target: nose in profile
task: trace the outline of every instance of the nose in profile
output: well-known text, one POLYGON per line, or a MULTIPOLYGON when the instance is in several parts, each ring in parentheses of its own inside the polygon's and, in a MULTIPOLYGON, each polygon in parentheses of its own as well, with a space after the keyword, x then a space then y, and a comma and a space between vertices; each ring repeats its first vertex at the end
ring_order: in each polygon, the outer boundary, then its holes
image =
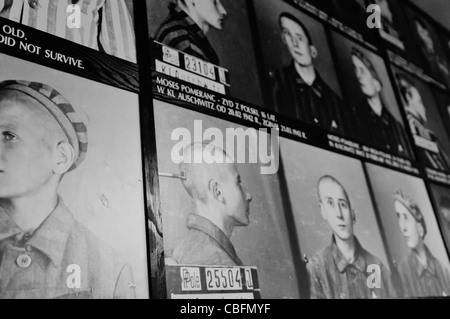
POLYGON ((218 5, 218 9, 221 15, 223 16, 227 15, 227 12, 221 2, 219 0, 218 5))
POLYGON ((250 193, 246 192, 246 200, 249 202, 253 201, 252 200, 252 195, 250 193))

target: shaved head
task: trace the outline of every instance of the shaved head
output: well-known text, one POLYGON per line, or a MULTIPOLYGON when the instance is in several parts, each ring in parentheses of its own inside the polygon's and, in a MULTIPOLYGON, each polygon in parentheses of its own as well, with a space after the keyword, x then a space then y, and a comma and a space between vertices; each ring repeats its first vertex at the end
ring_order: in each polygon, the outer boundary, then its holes
POLYGON ((205 203, 208 198, 208 193, 210 185, 210 181, 214 180, 220 183, 224 182, 238 174, 232 159, 220 148, 207 144, 196 143, 188 145, 183 151, 183 158, 180 167, 180 175, 184 176, 183 185, 186 190, 191 197, 205 203), (199 161, 196 159, 202 159, 199 161))
POLYGON ((335 178, 333 176, 327 175, 323 175, 319 180, 317 185, 317 189, 318 193, 319 201, 322 202, 322 186, 327 183, 331 183, 339 186, 340 187, 348 202, 350 205, 350 200, 346 190, 344 186, 335 178))

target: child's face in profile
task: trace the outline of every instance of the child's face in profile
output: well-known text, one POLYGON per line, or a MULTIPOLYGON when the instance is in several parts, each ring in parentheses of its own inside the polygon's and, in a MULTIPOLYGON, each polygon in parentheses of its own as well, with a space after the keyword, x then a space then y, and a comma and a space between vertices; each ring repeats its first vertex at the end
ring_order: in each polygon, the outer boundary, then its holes
POLYGON ((24 196, 32 196, 38 194, 50 179, 53 171, 52 166, 54 156, 52 155, 51 146, 46 139, 49 139, 48 127, 55 124, 50 122, 49 118, 42 106, 36 101, 20 92, 12 91, 4 91, 0 93, 0 198, 18 198, 24 196))

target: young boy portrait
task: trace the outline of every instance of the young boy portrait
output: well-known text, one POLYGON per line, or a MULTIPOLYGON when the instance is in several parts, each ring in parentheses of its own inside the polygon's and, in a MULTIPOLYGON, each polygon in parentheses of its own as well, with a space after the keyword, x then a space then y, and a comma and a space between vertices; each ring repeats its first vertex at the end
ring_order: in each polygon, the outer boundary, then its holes
POLYGON ((57 91, 45 84, 25 81, 8 80, 0 83, 0 298, 135 298, 131 267, 119 259, 116 253, 76 220, 58 193, 59 185, 65 175, 76 170, 86 157, 88 148, 87 128, 69 101, 57 91))

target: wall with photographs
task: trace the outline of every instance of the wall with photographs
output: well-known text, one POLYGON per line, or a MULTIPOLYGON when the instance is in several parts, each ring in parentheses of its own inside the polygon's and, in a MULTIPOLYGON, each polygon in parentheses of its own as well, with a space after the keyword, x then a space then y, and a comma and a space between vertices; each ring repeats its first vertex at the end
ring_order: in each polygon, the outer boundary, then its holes
POLYGON ((0 298, 238 298, 249 299, 446 297, 450 295, 450 32, 410 0, 146 0, 12 1, 0 1, 0 130, 0 298), (375 17, 366 8, 375 4, 381 9, 375 17))
MULTIPOLYGON (((301 0, 218 2, 196 8, 197 2, 178 2, 168 17, 165 3, 148 0, 149 32, 160 43, 154 46, 153 90, 161 205, 159 211, 164 235, 165 263, 159 265, 165 273, 166 294, 169 298, 219 296, 248 297, 251 291, 254 297, 305 298, 366 298, 435 297, 448 296, 450 267, 446 239, 447 215, 445 193, 450 185, 447 167, 448 129, 448 83, 446 37, 449 32, 409 1, 305 1, 301 0), (270 149, 278 159, 277 172, 270 178, 257 173, 249 162, 237 163, 235 168, 244 179, 234 187, 240 192, 241 207, 228 205, 236 199, 227 186, 227 178, 214 175, 221 165, 188 161, 184 153, 212 156, 209 152, 229 155, 227 137, 242 142, 250 152, 258 153, 258 145, 252 144, 252 138, 261 137, 257 129, 266 129, 278 142, 270 149), (268 257, 276 269, 285 269, 295 289, 273 284, 276 273, 268 275, 265 263, 268 257), (367 6, 376 4, 380 7, 379 28, 369 28, 367 6), (366 282, 371 273, 367 265, 376 265, 382 272, 380 286, 369 287, 366 282), (236 45, 245 39, 242 49, 252 53, 238 63, 230 58, 237 54, 229 36, 236 45), (247 267, 252 267, 260 285, 254 290, 248 289, 247 267), (238 270, 243 274, 240 282, 215 278, 238 270), (232 88, 243 79, 247 80, 245 96, 232 88), (214 67, 214 55, 229 56, 231 64, 217 60, 214 67), (183 278, 198 278, 199 284, 190 286, 183 278), (186 127, 188 142, 176 131, 186 127), (239 214, 246 216, 244 230, 239 220, 239 214), (227 22, 241 27, 235 34, 227 22), (187 211, 203 221, 194 223, 187 211), (189 67, 191 61, 197 61, 199 69, 189 67), (241 76, 242 64, 246 65, 247 75, 241 76), (249 23, 235 21, 246 15, 249 23), (204 12, 210 12, 210 18, 200 19, 204 12), (203 123, 202 131, 196 131, 197 123, 203 123), (174 162, 174 146, 180 162, 174 162)), ((230 157, 238 161, 240 143, 230 157)))

